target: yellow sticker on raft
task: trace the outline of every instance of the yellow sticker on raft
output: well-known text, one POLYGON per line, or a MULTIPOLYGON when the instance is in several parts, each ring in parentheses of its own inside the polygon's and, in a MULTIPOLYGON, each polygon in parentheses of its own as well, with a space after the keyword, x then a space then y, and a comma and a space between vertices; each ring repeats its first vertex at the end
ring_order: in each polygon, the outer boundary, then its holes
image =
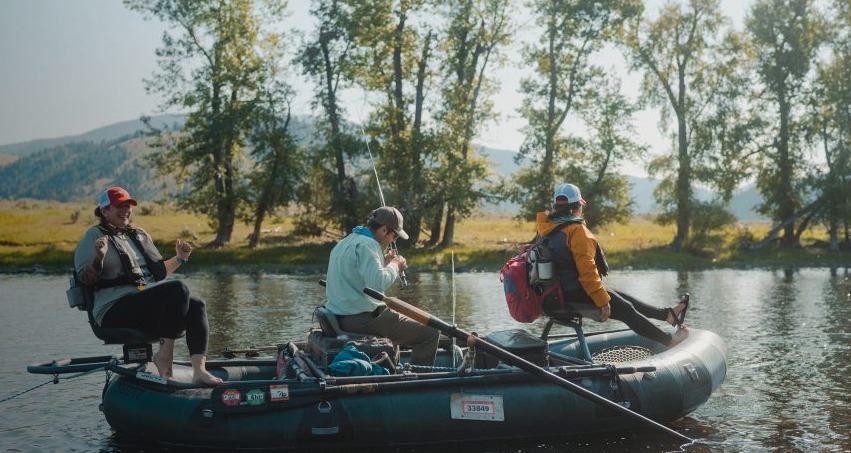
POLYGON ((451 416, 452 419, 461 419, 491 421, 505 421, 503 399, 501 395, 476 395, 457 393, 453 393, 450 400, 451 416))

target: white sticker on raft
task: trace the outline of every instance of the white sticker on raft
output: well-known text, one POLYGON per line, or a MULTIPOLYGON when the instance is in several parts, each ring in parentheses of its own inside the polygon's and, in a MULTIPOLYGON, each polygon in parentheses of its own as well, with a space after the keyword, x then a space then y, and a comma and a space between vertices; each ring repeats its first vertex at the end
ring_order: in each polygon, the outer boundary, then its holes
POLYGON ((167 378, 145 371, 138 371, 136 374, 136 378, 138 379, 147 381, 164 385, 168 384, 167 378))
POLYGON ((501 395, 473 395, 469 394, 453 393, 450 400, 451 416, 452 419, 461 419, 491 421, 504 421, 505 417, 503 403, 503 399, 501 395))
POLYGON ((288 401, 289 399, 288 385, 270 385, 269 389, 270 393, 270 400, 274 402, 279 401, 288 401))

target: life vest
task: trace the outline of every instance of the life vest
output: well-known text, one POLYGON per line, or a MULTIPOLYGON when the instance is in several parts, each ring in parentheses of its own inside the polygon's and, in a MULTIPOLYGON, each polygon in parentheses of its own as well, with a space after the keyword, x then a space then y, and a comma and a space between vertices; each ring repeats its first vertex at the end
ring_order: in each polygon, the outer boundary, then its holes
MULTIPOLYGON (((549 240, 547 243, 551 248, 554 273, 560 284, 563 292, 567 292, 582 289, 579 279, 579 273, 572 253, 568 246, 568 235, 567 230, 570 224, 580 224, 583 222, 580 218, 574 221, 566 222, 548 234, 549 240)), ((606 260, 601 246, 597 242, 595 254, 595 263, 598 271, 601 276, 607 275, 609 267, 606 260)))
MULTIPOLYGON (((107 236, 118 254, 122 265, 122 273, 115 279, 102 279, 95 285, 97 289, 125 285, 141 285, 145 283, 144 273, 135 258, 132 250, 127 249, 124 241, 117 240, 113 231, 103 225, 98 225, 97 228, 107 236)), ((154 244, 150 236, 140 228, 127 230, 126 235, 143 255, 146 262, 146 268, 156 282, 166 278, 167 274, 163 258, 154 244)))

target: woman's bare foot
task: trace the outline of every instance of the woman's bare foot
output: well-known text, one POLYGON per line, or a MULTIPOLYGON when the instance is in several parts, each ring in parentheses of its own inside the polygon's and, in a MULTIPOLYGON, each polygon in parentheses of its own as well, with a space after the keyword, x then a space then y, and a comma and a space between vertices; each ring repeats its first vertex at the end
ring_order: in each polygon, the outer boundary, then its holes
POLYGON ((671 347, 675 346, 685 340, 689 336, 689 331, 688 327, 683 325, 684 326, 679 327, 676 332, 672 336, 671 341, 668 346, 671 347))
POLYGON ((152 360, 157 369, 158 372, 161 377, 171 378, 173 374, 173 368, 172 370, 173 362, 170 357, 166 357, 162 352, 158 352, 153 355, 152 360))
POLYGON ((193 383, 209 385, 219 385, 223 383, 223 380, 213 375, 204 369, 203 371, 195 371, 193 374, 193 383))
POLYGON ((683 311, 687 309, 689 305, 689 299, 690 297, 688 293, 682 294, 677 305, 669 309, 668 310, 668 314, 666 320, 667 323, 671 325, 677 325, 677 319, 683 311))

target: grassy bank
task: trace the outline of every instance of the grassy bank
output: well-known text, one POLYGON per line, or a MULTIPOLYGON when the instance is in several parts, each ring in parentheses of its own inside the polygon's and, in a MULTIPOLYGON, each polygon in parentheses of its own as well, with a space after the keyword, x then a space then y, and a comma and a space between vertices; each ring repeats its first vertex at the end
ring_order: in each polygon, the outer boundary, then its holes
MULTIPOLYGON (((827 238, 822 230, 802 238, 803 248, 788 251, 771 247, 757 252, 743 250, 740 245, 746 241, 763 238, 770 226, 766 224, 737 225, 708 239, 705 246, 696 252, 680 253, 669 251, 666 246, 674 236, 674 228, 657 225, 647 218, 636 217, 627 225, 614 225, 599 229, 596 233, 613 268, 701 269, 719 267, 785 267, 848 266, 851 261, 849 253, 830 253, 812 246, 827 238)), ((292 224, 287 217, 273 218, 265 225, 260 248, 249 250, 246 241, 252 227, 240 224, 235 228, 232 244, 222 248, 205 247, 215 236, 204 218, 156 205, 143 203, 134 210, 134 223, 150 232, 165 257, 174 256, 174 242, 179 237, 196 245, 191 261, 193 266, 244 270, 259 269, 275 272, 323 272, 327 263, 327 257, 337 238, 330 232, 320 237, 302 238, 292 236, 292 224)), ((37 271, 60 271, 70 269, 75 245, 85 230, 96 222, 91 205, 22 200, 16 201, 0 200, 0 272, 37 271)), ((463 221, 456 228, 456 245, 446 249, 425 247, 401 251, 418 270, 449 270, 453 253, 457 271, 496 270, 517 250, 517 245, 533 238, 533 223, 515 221, 510 215, 487 214, 463 221)))

